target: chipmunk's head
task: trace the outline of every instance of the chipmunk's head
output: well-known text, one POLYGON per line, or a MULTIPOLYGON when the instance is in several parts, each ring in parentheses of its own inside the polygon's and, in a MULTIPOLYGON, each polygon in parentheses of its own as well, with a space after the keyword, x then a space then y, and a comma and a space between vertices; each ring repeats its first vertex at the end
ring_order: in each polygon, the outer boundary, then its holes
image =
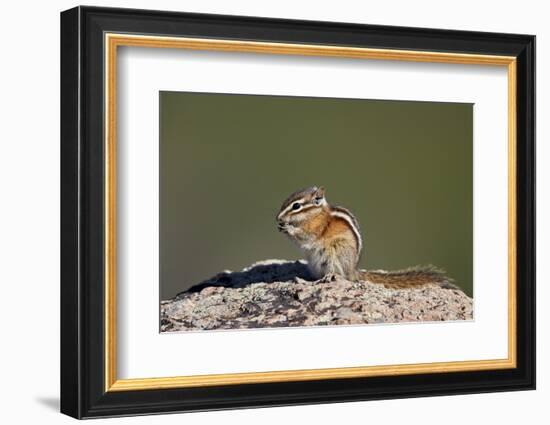
POLYGON ((325 198, 325 191, 323 187, 318 187, 314 186, 303 190, 298 191, 292 194, 284 201, 276 218, 279 230, 288 233, 289 226, 300 227, 301 224, 306 222, 319 214, 329 207, 325 198))

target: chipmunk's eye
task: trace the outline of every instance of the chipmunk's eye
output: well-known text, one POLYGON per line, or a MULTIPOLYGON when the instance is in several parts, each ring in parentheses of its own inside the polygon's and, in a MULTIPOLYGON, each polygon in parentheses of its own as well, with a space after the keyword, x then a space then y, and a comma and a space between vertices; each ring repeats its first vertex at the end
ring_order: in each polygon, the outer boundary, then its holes
POLYGON ((293 204, 292 207, 293 210, 297 210, 300 209, 301 205, 301 204, 297 202, 293 204))

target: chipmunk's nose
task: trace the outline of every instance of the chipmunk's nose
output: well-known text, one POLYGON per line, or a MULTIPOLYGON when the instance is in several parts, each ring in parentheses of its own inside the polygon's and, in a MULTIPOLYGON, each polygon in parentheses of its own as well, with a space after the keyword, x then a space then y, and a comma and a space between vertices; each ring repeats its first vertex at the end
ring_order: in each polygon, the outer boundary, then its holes
POLYGON ((285 223, 281 220, 277 220, 277 226, 279 231, 285 230, 284 229, 285 223))

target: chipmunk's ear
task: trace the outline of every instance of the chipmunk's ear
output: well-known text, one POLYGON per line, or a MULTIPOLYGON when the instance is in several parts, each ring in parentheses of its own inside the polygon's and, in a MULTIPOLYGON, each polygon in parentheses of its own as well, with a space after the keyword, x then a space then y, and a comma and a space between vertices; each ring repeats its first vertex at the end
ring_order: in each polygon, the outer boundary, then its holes
POLYGON ((320 186, 316 191, 314 195, 316 199, 323 199, 325 195, 325 191, 324 187, 320 186))

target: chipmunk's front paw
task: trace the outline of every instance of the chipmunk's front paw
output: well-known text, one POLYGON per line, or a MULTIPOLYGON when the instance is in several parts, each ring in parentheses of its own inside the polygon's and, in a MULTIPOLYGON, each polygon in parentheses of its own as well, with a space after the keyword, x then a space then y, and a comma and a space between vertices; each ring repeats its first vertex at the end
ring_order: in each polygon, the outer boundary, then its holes
POLYGON ((296 236, 298 232, 298 229, 289 223, 280 221, 277 225, 278 230, 283 233, 292 237, 292 236, 296 236))
POLYGON ((284 222, 280 221, 277 223, 277 227, 280 232, 287 233, 288 228, 288 224, 284 222))

